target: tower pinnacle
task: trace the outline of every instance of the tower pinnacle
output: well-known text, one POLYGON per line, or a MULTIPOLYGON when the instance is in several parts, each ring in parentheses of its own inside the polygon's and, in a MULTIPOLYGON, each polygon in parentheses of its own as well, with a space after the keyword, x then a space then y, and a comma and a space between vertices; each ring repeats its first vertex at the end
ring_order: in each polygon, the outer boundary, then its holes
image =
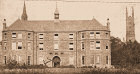
POLYGON ((57 6, 57 1, 56 3, 56 8, 54 14, 54 19, 59 19, 59 12, 57 6))
POLYGON ((27 20, 28 18, 26 11, 26 9, 25 0, 24 3, 23 12, 21 18, 23 20, 27 20))

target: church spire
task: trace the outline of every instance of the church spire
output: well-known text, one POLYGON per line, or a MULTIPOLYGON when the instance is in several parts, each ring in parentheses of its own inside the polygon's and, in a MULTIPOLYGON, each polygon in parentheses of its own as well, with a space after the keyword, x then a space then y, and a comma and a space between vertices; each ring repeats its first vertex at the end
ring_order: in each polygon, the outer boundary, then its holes
POLYGON ((56 9, 54 13, 54 19, 59 19, 59 12, 57 6, 57 1, 56 3, 56 9))
POLYGON ((23 20, 27 20, 28 18, 26 11, 26 9, 25 0, 24 3, 23 12, 21 18, 23 20))
POLYGON ((134 19, 134 9, 132 5, 132 16, 134 19))
POLYGON ((128 17, 128 11, 126 6, 126 20, 128 17))

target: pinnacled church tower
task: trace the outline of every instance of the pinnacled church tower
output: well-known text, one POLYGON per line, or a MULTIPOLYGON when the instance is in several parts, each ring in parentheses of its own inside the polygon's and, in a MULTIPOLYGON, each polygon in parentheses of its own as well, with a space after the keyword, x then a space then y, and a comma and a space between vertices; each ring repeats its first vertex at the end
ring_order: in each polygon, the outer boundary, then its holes
POLYGON ((135 40, 135 30, 134 17, 134 8, 132 6, 131 10, 132 8, 132 15, 130 16, 128 16, 128 11, 126 7, 126 42, 131 42, 129 41, 134 42, 135 40))

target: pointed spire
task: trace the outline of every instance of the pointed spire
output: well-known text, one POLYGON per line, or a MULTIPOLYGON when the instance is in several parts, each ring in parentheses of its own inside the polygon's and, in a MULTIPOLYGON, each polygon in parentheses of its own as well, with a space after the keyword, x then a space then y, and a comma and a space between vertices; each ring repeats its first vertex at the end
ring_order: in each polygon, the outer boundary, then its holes
POLYGON ((28 18, 26 11, 26 9, 25 0, 24 0, 24 4, 23 11, 21 18, 23 20, 27 20, 28 18))
POLYGON ((134 9, 132 5, 132 16, 134 19, 134 9))
POLYGON ((56 9, 54 13, 54 19, 59 19, 59 12, 57 6, 57 1, 56 3, 56 9))
POLYGON ((128 16, 128 11, 126 6, 126 19, 128 16))

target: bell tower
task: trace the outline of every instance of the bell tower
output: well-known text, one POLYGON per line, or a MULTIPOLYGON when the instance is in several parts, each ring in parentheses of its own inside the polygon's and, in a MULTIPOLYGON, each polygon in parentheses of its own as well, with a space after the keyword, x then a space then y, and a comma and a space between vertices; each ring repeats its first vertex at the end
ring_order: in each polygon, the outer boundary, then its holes
POLYGON ((57 20, 59 19, 59 12, 57 6, 57 1, 56 4, 56 8, 54 14, 54 19, 57 20))
POLYGON ((135 30, 134 17, 134 8, 132 7, 131 6, 132 14, 131 16, 128 16, 128 11, 126 6, 126 42, 131 42, 129 41, 134 42, 135 40, 135 30))

